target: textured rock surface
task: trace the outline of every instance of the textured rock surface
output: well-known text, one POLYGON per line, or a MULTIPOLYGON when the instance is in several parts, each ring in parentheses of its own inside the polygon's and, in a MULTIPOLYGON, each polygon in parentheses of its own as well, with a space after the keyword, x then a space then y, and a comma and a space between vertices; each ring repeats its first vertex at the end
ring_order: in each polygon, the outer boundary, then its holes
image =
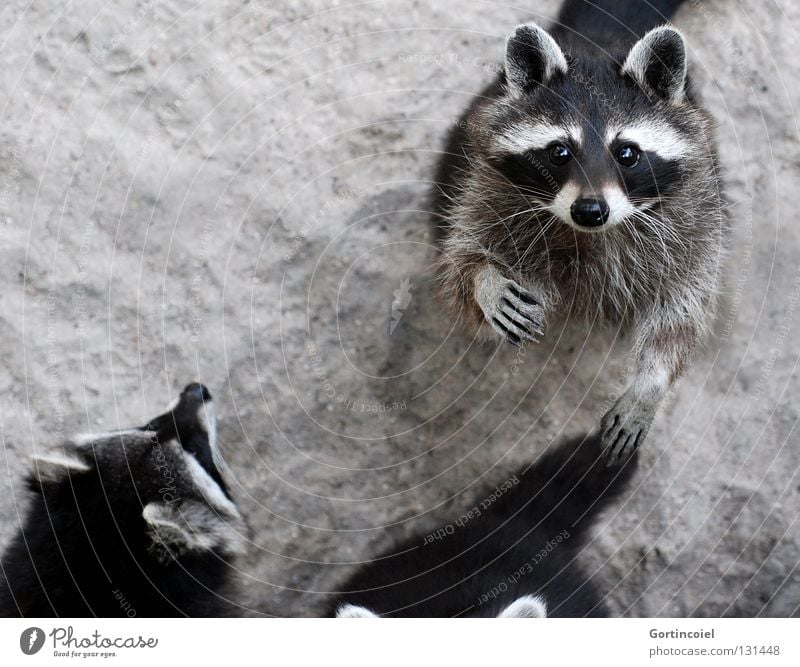
MULTIPOLYGON (((443 136, 469 99, 491 78, 507 32, 522 19, 550 17, 557 3, 537 0, 538 15, 490 2, 278 3, 152 1, 121 8, 93 0, 68 5, 46 0, 2 7, 0 130, 0 419, 4 494, 0 495, 0 544, 16 529, 25 500, 22 477, 28 455, 75 431, 102 430, 139 423, 158 412, 193 378, 205 381, 215 395, 234 492, 252 528, 250 554, 239 563, 245 605, 256 614, 315 615, 352 566, 414 530, 447 523, 483 485, 495 485, 559 436, 589 429, 623 381, 626 345, 608 333, 550 330, 544 344, 526 352, 475 344, 447 317, 433 295, 426 191, 443 136), (389 335, 396 290, 400 319, 389 335)), ((799 612, 800 451, 796 445, 800 229, 788 208, 797 189, 800 6, 785 0, 757 3, 693 1, 676 18, 689 39, 699 87, 717 118, 736 239, 719 330, 663 409, 647 443, 637 487, 619 510, 607 516, 585 559, 606 583, 614 612, 631 615, 785 615, 799 612)))

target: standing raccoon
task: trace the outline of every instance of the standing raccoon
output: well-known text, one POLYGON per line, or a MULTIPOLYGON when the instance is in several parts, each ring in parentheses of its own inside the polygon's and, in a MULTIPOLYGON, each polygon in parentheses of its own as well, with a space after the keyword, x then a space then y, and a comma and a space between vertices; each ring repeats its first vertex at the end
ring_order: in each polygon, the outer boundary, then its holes
POLYGON ((232 606, 225 595, 231 570, 230 561, 244 544, 244 524, 220 474, 212 401, 207 389, 198 383, 187 386, 173 409, 140 428, 79 437, 46 456, 34 457, 29 486, 35 495, 22 527, 0 560, 0 616, 66 617, 167 616, 212 616, 230 613, 232 606))
POLYGON ((457 521, 426 536, 416 536, 364 566, 348 581, 332 612, 341 617, 400 616, 431 617, 473 616, 478 617, 567 617, 606 616, 608 612, 599 588, 578 563, 598 514, 628 488, 639 458, 635 450, 627 460, 606 465, 597 436, 574 439, 553 447, 490 494, 478 499, 457 521))
POLYGON ((602 443, 611 459, 640 445, 668 388, 679 377, 712 321, 727 230, 710 115, 699 105, 688 83, 686 44, 679 30, 664 24, 681 1, 566 0, 555 26, 549 32, 532 23, 519 26, 507 41, 503 74, 473 103, 452 135, 437 180, 440 190, 437 204, 442 255, 440 276, 443 292, 465 320, 481 334, 496 334, 518 346, 543 334, 546 322, 559 316, 582 320, 588 328, 599 322, 632 333, 638 369, 630 386, 601 421, 602 443))

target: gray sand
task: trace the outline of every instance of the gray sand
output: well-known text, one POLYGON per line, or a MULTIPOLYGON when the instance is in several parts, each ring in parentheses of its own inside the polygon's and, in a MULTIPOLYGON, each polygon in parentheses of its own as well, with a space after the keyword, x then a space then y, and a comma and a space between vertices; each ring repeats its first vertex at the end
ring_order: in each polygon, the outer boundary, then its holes
MULTIPOLYGON (((552 328, 543 344, 520 355, 511 347, 480 346, 445 316, 433 290, 427 188, 446 129, 493 74, 508 30, 521 20, 553 16, 556 2, 536 0, 539 15, 491 2, 363 2, 143 2, 127 9, 93 0, 70 4, 41 0, 26 10, 20 1, 3 6, 0 190, 0 391, 4 492, 0 498, 0 545, 14 533, 27 496, 22 483, 28 455, 71 433, 136 425, 159 412, 194 378, 207 384, 216 398, 222 443, 237 498, 252 530, 250 552, 238 563, 251 613, 314 616, 353 566, 414 531, 448 523, 485 485, 494 486, 557 438, 590 429, 624 381, 627 344, 608 333, 552 328), (395 327, 390 336, 392 304, 398 290, 395 327)), ((613 612, 633 616, 789 615, 799 612, 800 449, 796 448, 800 228, 788 210, 798 187, 799 5, 788 0, 761 2, 701 1, 685 7, 676 19, 690 41, 698 86, 717 119, 736 238, 718 331, 666 403, 646 444, 636 489, 605 519, 586 553, 586 564, 606 582, 613 612)))

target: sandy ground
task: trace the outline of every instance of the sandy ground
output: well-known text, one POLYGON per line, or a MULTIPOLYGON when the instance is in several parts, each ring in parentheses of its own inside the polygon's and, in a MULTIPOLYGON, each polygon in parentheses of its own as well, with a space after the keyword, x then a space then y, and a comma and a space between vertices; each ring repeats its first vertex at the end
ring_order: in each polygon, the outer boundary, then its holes
MULTIPOLYGON (((239 563, 243 603, 251 613, 314 616, 355 564, 415 530, 446 524, 483 484, 495 485, 557 437, 589 429, 624 381, 626 345, 598 332, 550 331, 546 342, 522 355, 509 347, 479 346, 444 315, 433 294, 426 193, 443 136, 469 99, 491 78, 508 30, 522 19, 547 20, 557 9, 552 0, 523 3, 527 9, 490 2, 188 2, 168 0, 123 3, 6 2, 0 12, 0 109, 0 417, 4 492, 0 496, 0 544, 14 533, 27 497, 22 482, 27 458, 69 433, 135 425, 160 412, 188 380, 201 379, 215 395, 234 492, 252 530, 250 551, 239 563), (390 335, 396 290, 405 306, 390 335)), ((584 560, 607 584, 609 602, 617 615, 797 615, 800 598, 800 450, 796 445, 800 229, 790 214, 798 183, 800 76, 797 53, 800 5, 789 0, 701 0, 684 8, 675 21, 687 32, 700 90, 717 118, 736 238, 723 311, 715 336, 667 402, 648 440, 636 488, 619 508, 606 516, 584 560)))

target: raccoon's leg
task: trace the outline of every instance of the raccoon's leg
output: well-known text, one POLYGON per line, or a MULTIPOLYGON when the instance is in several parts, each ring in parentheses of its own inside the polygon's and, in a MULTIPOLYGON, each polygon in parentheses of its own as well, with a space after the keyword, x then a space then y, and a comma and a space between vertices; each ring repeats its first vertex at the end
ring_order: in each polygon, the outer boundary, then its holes
POLYGON ((522 285, 507 276, 501 264, 493 260, 489 252, 466 231, 464 226, 454 221, 446 238, 442 244, 442 255, 439 265, 439 273, 442 294, 448 297, 455 308, 472 329, 481 329, 484 322, 503 338, 518 346, 525 340, 536 340, 536 336, 543 334, 545 322, 545 292, 530 285, 522 285))
POLYGON ((665 312, 665 317, 645 320, 637 329, 637 343, 638 359, 636 375, 631 385, 601 420, 601 437, 607 459, 611 464, 616 459, 624 459, 644 441, 660 404, 669 388, 684 370, 699 338, 700 326, 686 322, 677 325, 665 312))

